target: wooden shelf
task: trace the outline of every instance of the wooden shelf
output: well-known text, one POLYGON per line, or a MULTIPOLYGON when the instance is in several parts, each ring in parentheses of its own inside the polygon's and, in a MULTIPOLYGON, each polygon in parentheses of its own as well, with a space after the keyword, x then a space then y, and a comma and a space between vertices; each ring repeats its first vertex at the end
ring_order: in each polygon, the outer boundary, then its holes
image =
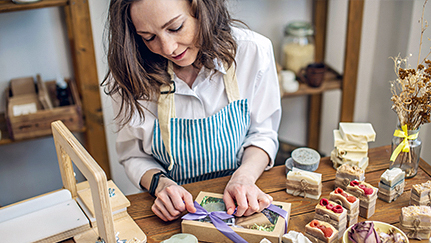
POLYGON ((329 69, 325 74, 325 78, 323 82, 322 81, 322 85, 316 88, 310 86, 302 82, 300 82, 299 89, 295 92, 291 93, 285 92, 283 93, 282 98, 304 95, 311 95, 320 94, 326 91, 332 90, 341 89, 342 85, 342 76, 331 69, 329 69))
MULTIPOLYGON (((27 141, 35 139, 44 137, 48 137, 50 135, 43 136, 39 136, 32 138, 25 139, 19 140, 14 140, 10 138, 8 131, 5 117, 4 113, 0 113, 0 129, 1 133, 0 146, 3 145, 14 143, 22 142, 23 141, 27 141)), ((85 126, 81 129, 77 130, 71 130, 72 132, 76 132, 81 133, 86 131, 86 127, 85 126)))
POLYGON ((18 11, 36 9, 41 8, 52 7, 65 6, 68 4, 68 0, 42 0, 38 2, 30 3, 17 4, 12 2, 9 0, 0 0, 0 13, 18 11))

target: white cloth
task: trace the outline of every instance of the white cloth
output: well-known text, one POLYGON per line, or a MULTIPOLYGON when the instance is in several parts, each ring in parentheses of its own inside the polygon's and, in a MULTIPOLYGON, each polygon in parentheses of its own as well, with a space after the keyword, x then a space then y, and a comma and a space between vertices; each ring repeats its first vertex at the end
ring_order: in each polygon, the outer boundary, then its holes
MULTIPOLYGON (((246 98, 250 106, 251 124, 242 148, 253 145, 262 149, 270 156, 271 161, 266 170, 273 166, 278 147, 278 129, 281 117, 281 105, 279 87, 272 44, 268 38, 249 30, 232 28, 234 37, 238 45, 235 59, 237 64, 236 74, 241 98, 246 98)), ((145 110, 145 120, 141 120, 138 114, 134 114, 133 119, 118 132, 116 144, 117 151, 120 162, 125 168, 126 173, 133 184, 139 188, 140 179, 146 171, 156 168, 165 171, 162 166, 155 161, 151 154, 151 143, 153 135, 154 121, 157 115, 157 102, 142 102, 140 103, 149 110, 145 110)), ((186 83, 175 76, 174 81, 176 86, 175 99, 177 118, 204 118, 213 115, 229 103, 222 78, 226 71, 220 63, 216 68, 219 72, 202 68, 199 73, 191 88, 186 83)), ((114 113, 118 115, 120 101, 117 95, 113 102, 114 113)), ((120 122, 124 114, 119 114, 120 122)))

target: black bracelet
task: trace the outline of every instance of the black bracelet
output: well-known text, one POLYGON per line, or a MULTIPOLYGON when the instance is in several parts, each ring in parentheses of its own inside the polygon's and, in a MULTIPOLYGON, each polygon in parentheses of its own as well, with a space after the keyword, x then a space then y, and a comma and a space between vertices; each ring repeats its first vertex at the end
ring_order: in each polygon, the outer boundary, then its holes
POLYGON ((167 175, 162 171, 155 173, 152 178, 149 190, 148 190, 151 196, 156 197, 155 194, 156 189, 159 183, 160 176, 161 176, 169 178, 169 176, 167 175))

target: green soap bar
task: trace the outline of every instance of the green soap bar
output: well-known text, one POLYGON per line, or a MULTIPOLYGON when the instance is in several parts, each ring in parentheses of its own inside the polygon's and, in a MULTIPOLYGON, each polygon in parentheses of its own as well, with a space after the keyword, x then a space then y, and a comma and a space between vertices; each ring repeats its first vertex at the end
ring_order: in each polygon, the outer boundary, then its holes
POLYGON ((194 235, 186 233, 180 233, 174 235, 168 239, 161 242, 162 243, 198 243, 198 240, 194 235))

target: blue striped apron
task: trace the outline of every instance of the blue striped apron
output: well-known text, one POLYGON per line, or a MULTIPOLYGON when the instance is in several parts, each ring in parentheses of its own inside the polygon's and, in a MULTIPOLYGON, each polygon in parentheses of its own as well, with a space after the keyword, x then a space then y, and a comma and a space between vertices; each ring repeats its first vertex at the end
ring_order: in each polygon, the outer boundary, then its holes
MULTIPOLYGON (((169 86, 162 88, 162 93, 160 96, 158 106, 158 118, 155 122, 153 137, 152 149, 153 157, 167 170, 169 174, 179 185, 218 177, 232 174, 235 169, 239 167, 240 162, 237 155, 240 150, 248 130, 250 122, 249 108, 246 99, 240 99, 239 91, 235 73, 235 69, 233 64, 227 71, 223 78, 227 95, 228 96, 229 104, 218 112, 210 117, 199 119, 191 119, 175 118, 174 92, 169 92, 169 86)), ((170 65, 170 72, 172 76, 172 66, 170 65)))

